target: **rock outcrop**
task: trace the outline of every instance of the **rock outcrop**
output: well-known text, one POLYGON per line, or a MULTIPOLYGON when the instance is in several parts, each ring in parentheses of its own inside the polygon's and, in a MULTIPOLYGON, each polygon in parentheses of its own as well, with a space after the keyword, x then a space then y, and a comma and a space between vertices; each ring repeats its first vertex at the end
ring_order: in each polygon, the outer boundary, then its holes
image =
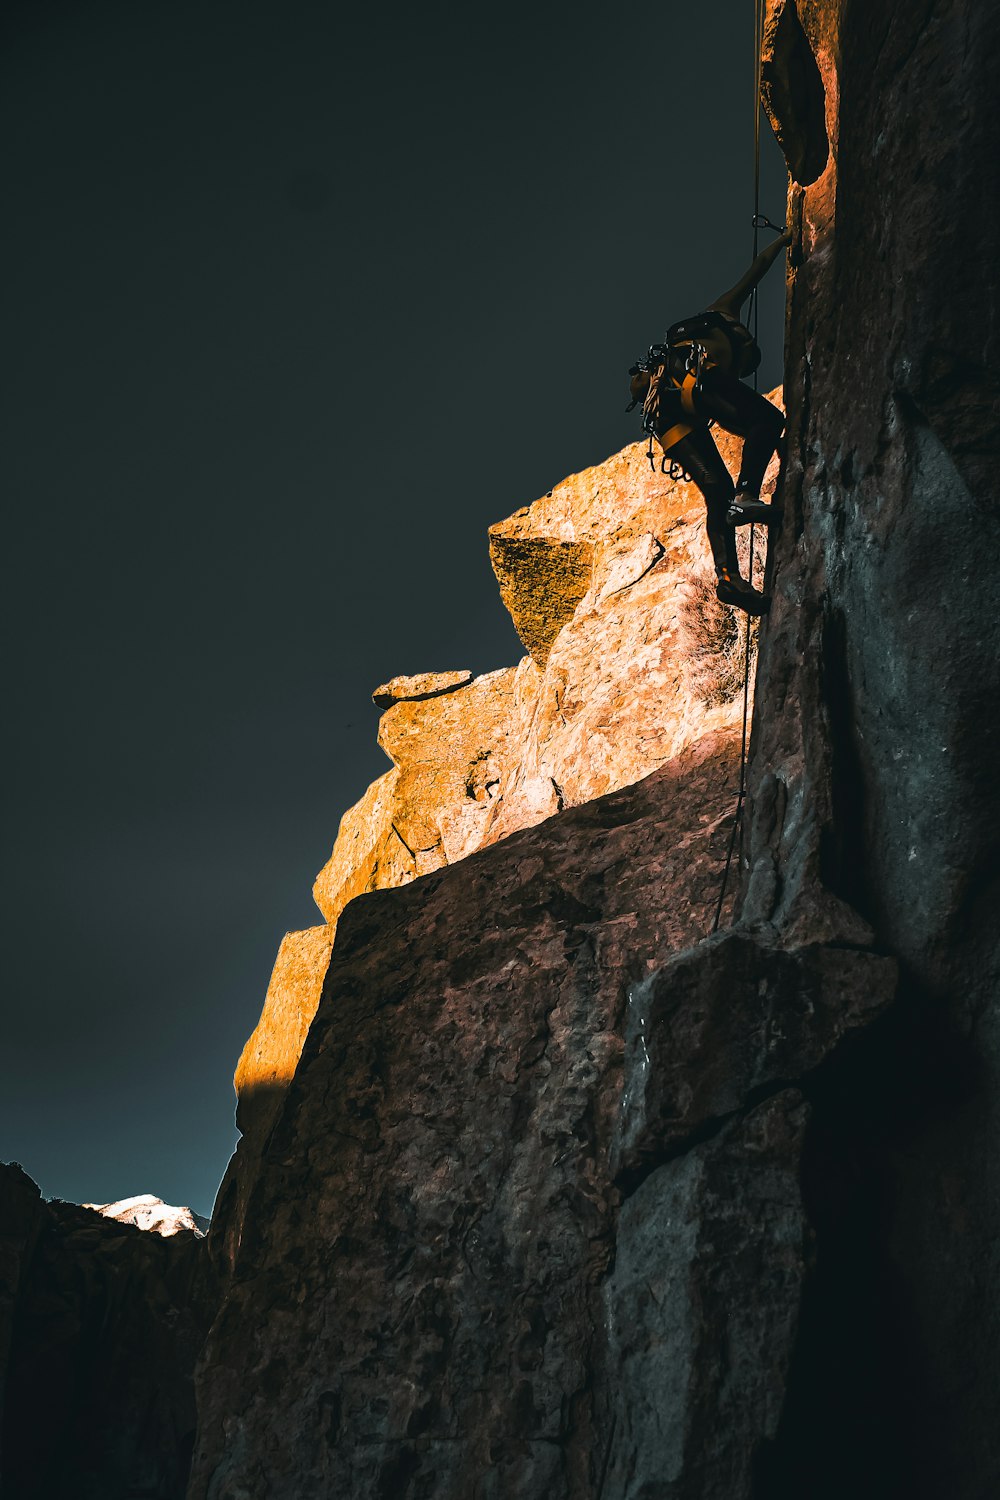
POLYGON ((17 1165, 0 1165, 0 1392, 3 1414, 0 1484, 5 1500, 55 1500, 68 1495, 85 1500, 125 1500, 140 1495, 156 1500, 184 1500, 195 1431, 194 1367, 219 1300, 202 1230, 176 1222, 190 1210, 171 1211, 170 1225, 140 1229, 127 1219, 142 1203, 128 1199, 121 1219, 78 1204, 43 1201, 38 1188, 17 1165))
POLYGON ((819 1237, 816 1276, 808 1289, 792 1392, 762 1493, 973 1500, 999 1491, 1000 1181, 996 1146, 1000 1105, 1000 970, 998 896, 1000 638, 994 565, 1000 522, 996 493, 1000 438, 996 343, 1000 217, 993 209, 1000 126, 992 99, 1000 52, 1000 13, 964 0, 871 6, 786 0, 770 7, 765 68, 768 96, 795 172, 786 382, 789 428, 783 491, 785 526, 768 559, 775 601, 762 640, 750 779, 748 916, 785 942, 812 929, 855 931, 857 913, 901 967, 901 992, 891 1028, 869 1038, 850 1094, 827 1093, 807 1153, 804 1183, 819 1237))
POLYGON ((669 1436, 674 1467, 712 1422, 714 1341, 740 1310, 743 1368, 729 1383, 735 1427, 702 1462, 707 1494, 724 1496, 734 1453, 777 1423, 780 1386, 753 1366, 754 1339, 769 1334, 774 1368, 787 1368, 809 1233, 797 1188, 798 1152, 807 1109, 785 1080, 811 1073, 889 1000, 894 965, 862 953, 746 954, 742 993, 689 996, 668 966, 709 927, 728 833, 738 746, 719 732, 634 786, 581 806, 404 888, 361 896, 344 911, 317 1015, 249 1196, 233 1282, 206 1350, 200 1385, 200 1448, 191 1494, 237 1495, 263 1483, 274 1500, 299 1494, 572 1497, 595 1493, 602 1462, 616 1487, 641 1464, 655 1473, 669 1436), (647 1410, 615 1426, 613 1390, 627 1349, 636 1382, 660 1337, 648 1326, 646 1354, 634 1350, 636 1283, 653 1220, 674 1232, 688 1259, 663 1271, 679 1288, 668 1315, 679 1358, 669 1377, 685 1412, 677 1427, 650 1390, 647 1410), (624 1047, 671 1055, 674 1115, 666 1135, 662 1108, 622 1092, 624 1047), (621 1193, 614 1169, 628 1152, 643 1164, 628 1175, 644 1196, 635 1243, 616 1227, 621 1193), (751 1234, 758 1280, 737 1269, 720 1285, 711 1249, 751 1234), (736 1068, 726 1086, 692 1087, 719 1050, 736 1068), (683 995, 681 1025, 658 1000, 662 991, 683 995), (800 992, 795 1026, 779 1009, 786 989, 800 992), (628 1017, 649 1011, 640 1044, 628 1017), (698 1141, 698 1153, 677 1164, 683 1145, 698 1141))
POLYGON ((865 8, 858 0, 770 0, 765 21, 764 90, 792 175, 784 524, 767 563, 775 601, 761 636, 739 909, 708 939, 704 910, 724 832, 733 722, 697 677, 684 608, 698 598, 682 529, 650 515, 637 449, 571 482, 493 531, 495 571, 530 656, 510 672, 421 701, 393 694, 382 732, 396 765, 349 816, 317 894, 338 938, 295 1074, 244 1164, 241 1232, 213 1230, 234 1268, 201 1373, 192 1499, 315 1494, 652 1500, 982 1499, 1000 1486, 995 1400, 1000 1317, 995 1133, 1000 1087, 997 981, 997 630, 990 567, 998 441, 993 353, 997 220, 984 221, 979 165, 1000 159, 991 93, 1000 46, 1000 17, 965 0, 865 8), (621 528, 602 520, 597 477, 618 465, 635 504, 621 528), (478 738, 455 705, 476 690, 486 705, 478 738), (423 714, 437 715, 456 751, 442 754, 423 714), (470 805, 456 823, 454 789, 465 784, 470 805), (390 842, 398 814, 414 836, 390 842))
MULTIPOLYGON (((340 913, 358 894, 398 886, 459 860, 555 813, 638 781, 710 733, 736 727, 741 713, 745 621, 717 603, 703 523, 704 503, 695 487, 650 470, 644 445, 636 442, 596 467, 567 479, 539 500, 490 529, 490 553, 503 600, 529 653, 518 665, 475 678, 466 670, 394 678, 372 694, 382 708, 378 742, 394 765, 343 818, 330 860, 317 878, 313 893, 326 925, 288 936, 279 953, 261 1018, 237 1067, 238 1122, 244 1135, 265 1136, 295 1065, 319 995, 340 913)), ((734 472, 738 469, 739 442, 720 432, 720 448, 734 472)), ((774 463, 764 486, 771 493, 778 470, 774 463)))
MULTIPOLYGON (((199 1428, 189 1500, 501 1500, 982 1500, 1000 1490, 1000 1265, 998 920, 998 627, 989 561, 999 523, 991 488, 1000 455, 993 353, 999 221, 983 216, 980 165, 1000 159, 993 87, 1000 55, 1000 14, 966 0, 874 7, 857 0, 769 0, 764 29, 764 91, 792 176, 784 522, 767 559, 773 608, 762 626, 739 891, 711 933, 738 772, 732 628, 706 596, 700 501, 648 473, 638 444, 492 529, 494 569, 529 655, 518 665, 471 681, 466 671, 395 679, 378 690, 391 769, 346 817, 316 893, 325 924, 285 939, 259 1027, 240 1061, 240 1142, 208 1238, 224 1287, 197 1377, 199 1428)), ((0 1263, 0 1350, 7 1349, 8 1474, 59 1461, 22 1438, 21 1422, 49 1396, 82 1442, 81 1416, 22 1338, 37 1325, 49 1369, 94 1368, 89 1316, 142 1318, 144 1349, 178 1324, 177 1292, 203 1307, 175 1256, 205 1254, 192 1234, 164 1239, 66 1205, 41 1205, 20 1176, 6 1180, 12 1229, 0 1263)), ((186 1395, 143 1406, 146 1377, 130 1323, 116 1334, 91 1429, 142 1407, 153 1427, 125 1419, 126 1452, 154 1455, 145 1493, 175 1495, 186 1395)))

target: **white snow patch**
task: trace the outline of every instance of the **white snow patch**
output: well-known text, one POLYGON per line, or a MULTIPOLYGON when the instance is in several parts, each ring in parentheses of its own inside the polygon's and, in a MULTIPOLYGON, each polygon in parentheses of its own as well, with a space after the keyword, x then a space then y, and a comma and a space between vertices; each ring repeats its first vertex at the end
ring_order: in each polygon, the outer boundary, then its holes
POLYGON ((182 1231, 192 1231, 199 1237, 204 1237, 209 1227, 210 1221, 187 1207, 178 1207, 165 1204, 163 1200, 150 1194, 143 1194, 101 1205, 90 1203, 81 1205, 92 1209, 106 1217, 166 1236, 171 1236, 182 1231))

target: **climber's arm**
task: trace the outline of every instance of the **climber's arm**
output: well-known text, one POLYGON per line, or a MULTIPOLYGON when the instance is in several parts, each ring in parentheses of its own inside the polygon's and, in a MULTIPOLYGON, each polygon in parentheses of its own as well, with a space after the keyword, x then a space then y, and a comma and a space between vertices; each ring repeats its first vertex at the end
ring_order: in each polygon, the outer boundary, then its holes
POLYGON ((741 306, 781 253, 791 242, 791 234, 786 232, 759 254, 743 276, 734 287, 710 304, 710 308, 738 317, 741 306))

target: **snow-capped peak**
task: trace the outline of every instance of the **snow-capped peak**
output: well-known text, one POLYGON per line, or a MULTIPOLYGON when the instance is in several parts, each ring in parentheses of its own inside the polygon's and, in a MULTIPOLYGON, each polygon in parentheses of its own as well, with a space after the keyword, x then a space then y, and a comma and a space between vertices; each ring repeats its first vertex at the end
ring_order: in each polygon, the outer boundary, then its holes
POLYGON ((82 1205, 96 1211, 106 1217, 166 1236, 171 1236, 181 1231, 193 1231, 198 1237, 204 1237, 209 1227, 210 1221, 187 1207, 179 1207, 166 1204, 161 1199, 150 1194, 142 1194, 102 1205, 91 1203, 82 1205))

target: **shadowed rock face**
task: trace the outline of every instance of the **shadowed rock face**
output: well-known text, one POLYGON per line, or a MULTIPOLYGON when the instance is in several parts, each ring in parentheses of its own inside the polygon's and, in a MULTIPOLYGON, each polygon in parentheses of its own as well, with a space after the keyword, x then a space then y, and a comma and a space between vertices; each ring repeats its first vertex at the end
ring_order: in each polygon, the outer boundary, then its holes
MULTIPOLYGON (((621 723, 586 673, 588 619, 642 656, 644 587, 660 588, 671 535, 636 511, 620 537, 602 536, 594 470, 493 529, 501 584, 531 654, 509 681, 514 704, 533 704, 513 769, 504 757, 471 860, 356 901, 345 911, 317 1012, 289 1092, 268 1099, 273 1129, 260 1150, 244 1142, 245 1215, 226 1232, 234 1273, 203 1364, 192 1500, 317 1495, 594 1500, 981 1500, 1000 1489, 996 1139, 1000 1045, 996 1006, 997 628, 989 564, 998 520, 988 489, 998 466, 994 376, 996 216, 984 223, 979 165, 1000 159, 992 91, 1000 50, 1000 16, 967 0, 873 7, 858 0, 772 0, 765 21, 764 91, 793 175, 784 524, 768 563, 775 604, 762 630, 739 920, 706 941, 733 740, 687 735, 634 787, 601 786, 600 715, 621 723), (541 723, 548 702, 585 706, 578 724, 541 723), (631 591, 617 638, 607 608, 625 579, 631 591)), ((406 768, 399 762, 368 803, 369 830, 391 809, 406 768)), ((379 845, 383 886, 411 874, 379 845)), ((464 690, 398 712, 438 712, 464 690)))
POLYGON ((687 1495, 713 1500, 751 1493, 755 1455, 778 1427, 809 1249, 809 1236, 799 1187, 799 1166, 808 1111, 799 1092, 785 1091, 653 1171, 623 1205, 617 1225, 615 1267, 605 1283, 611 1422, 598 1496, 687 1495))
POLYGON ((613 1165, 621 1180, 640 1181, 649 1165, 679 1153, 701 1134, 715 1130, 744 1109, 748 1100, 761 1098, 818 1067, 844 1036, 867 1026, 892 999, 896 986, 896 963, 875 953, 818 944, 798 949, 770 948, 738 928, 722 933, 677 956, 631 990, 626 1029, 627 1053, 620 1125, 613 1152, 613 1165))
POLYGON ((0 1471, 4 1500, 127 1500, 140 1495, 153 1500, 184 1500, 195 1428, 193 1369, 219 1298, 203 1237, 193 1229, 176 1229, 177 1209, 166 1228, 144 1230, 77 1204, 42 1201, 37 1187, 17 1165, 0 1166, 0 1387, 4 1416, 0 1471))
MULTIPOLYGON (((655 1474, 666 1460, 683 1475, 713 1418, 719 1332, 740 1323, 740 1369, 726 1380, 730 1435, 696 1458, 706 1495, 727 1495, 734 1462, 748 1472, 754 1444, 774 1429, 795 1326, 807 1231, 796 1180, 805 1106, 785 1080, 810 1072, 891 995, 892 973, 872 981, 869 955, 844 953, 827 974, 810 954, 789 981, 796 959, 752 949, 743 962, 744 987, 756 997, 781 982, 824 1016, 822 1029, 760 1030, 759 1058, 726 1094, 675 1093, 673 1134, 657 1139, 656 1110, 621 1085, 629 995, 669 985, 669 956, 701 937, 712 920, 736 769, 731 739, 717 735, 636 786, 576 809, 412 885, 359 898, 344 912, 317 1015, 251 1192, 229 1292, 205 1353, 199 1395, 201 1441, 191 1495, 302 1494, 554 1497, 593 1495, 605 1466, 605 1495, 631 1494, 634 1474, 655 1474), (633 1350, 638 1272, 653 1251, 648 1220, 672 1226, 655 1280, 670 1282, 671 1388, 680 1404, 673 1418, 650 1388, 643 1408, 616 1422, 623 1360, 635 1385, 662 1365, 655 1325, 646 1326, 646 1355, 633 1350), (649 1169, 620 1228, 614 1164, 629 1150, 649 1169), (745 1247, 721 1280, 715 1257, 725 1244, 745 1247), (771 1340, 764 1367, 749 1358, 755 1339, 771 1340), (677 1141, 704 1141, 682 1164, 677 1141)), ((673 1026, 657 1009, 646 1032, 650 1056, 669 1051, 676 1077, 696 1080, 713 1045, 696 1026, 673 1026)), ((735 994, 736 1016, 714 1019, 715 1036, 733 1035, 747 1015, 735 994)))
POLYGON ((849 1094, 826 1093, 806 1151, 806 1192, 819 1233, 817 1275, 808 1290, 790 1404, 762 1483, 763 1495, 980 1497, 1000 1491, 1000 1426, 996 1419, 1000 1322, 998 1134, 1000 1097, 997 916, 1000 797, 997 766, 1000 640, 996 602, 998 420, 996 344, 1000 217, 983 206, 1000 154, 1000 125, 992 99, 1000 52, 1000 13, 962 0, 910 6, 797 2, 798 18, 822 79, 831 157, 815 182, 796 173, 813 127, 797 106, 781 123, 795 174, 786 393, 790 421, 783 491, 786 521, 769 560, 775 602, 762 635, 751 771, 750 874, 745 912, 784 942, 864 916, 879 947, 898 956, 903 982, 892 1034, 872 1035, 849 1094))

